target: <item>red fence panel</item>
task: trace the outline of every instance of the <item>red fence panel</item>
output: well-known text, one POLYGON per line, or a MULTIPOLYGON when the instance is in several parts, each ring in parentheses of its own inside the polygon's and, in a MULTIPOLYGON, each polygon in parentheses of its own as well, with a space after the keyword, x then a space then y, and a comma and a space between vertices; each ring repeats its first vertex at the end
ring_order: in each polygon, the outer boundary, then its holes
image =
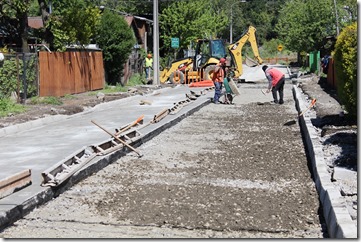
POLYGON ((69 52, 39 52, 39 81, 40 85, 39 90, 39 96, 54 96, 59 97, 68 94, 73 94, 96 90, 104 88, 105 81, 104 74, 103 59, 102 52, 82 51, 76 52, 73 51, 69 52))
POLYGON ((328 85, 334 89, 337 90, 337 83, 335 75, 335 63, 333 58, 330 58, 329 61, 328 65, 327 80, 328 85))

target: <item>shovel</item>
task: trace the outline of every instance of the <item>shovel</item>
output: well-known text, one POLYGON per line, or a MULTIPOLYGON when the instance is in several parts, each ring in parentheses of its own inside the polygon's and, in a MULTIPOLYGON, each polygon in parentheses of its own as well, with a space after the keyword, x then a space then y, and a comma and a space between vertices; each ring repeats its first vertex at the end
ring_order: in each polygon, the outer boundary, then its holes
MULTIPOLYGON (((315 105, 316 101, 316 99, 312 99, 311 104, 303 111, 298 115, 298 118, 302 116, 303 116, 304 113, 315 105)), ((289 126, 290 125, 292 125, 296 123, 296 120, 292 120, 287 122, 283 125, 289 126)))

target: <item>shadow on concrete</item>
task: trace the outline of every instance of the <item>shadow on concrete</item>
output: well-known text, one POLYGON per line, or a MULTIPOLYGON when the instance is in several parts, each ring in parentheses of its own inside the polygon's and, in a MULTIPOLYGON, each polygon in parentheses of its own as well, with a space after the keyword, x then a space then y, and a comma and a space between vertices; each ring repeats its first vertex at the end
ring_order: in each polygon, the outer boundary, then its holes
POLYGON ((256 82, 252 81, 246 81, 243 79, 241 80, 240 80, 236 83, 245 84, 256 84, 256 82))

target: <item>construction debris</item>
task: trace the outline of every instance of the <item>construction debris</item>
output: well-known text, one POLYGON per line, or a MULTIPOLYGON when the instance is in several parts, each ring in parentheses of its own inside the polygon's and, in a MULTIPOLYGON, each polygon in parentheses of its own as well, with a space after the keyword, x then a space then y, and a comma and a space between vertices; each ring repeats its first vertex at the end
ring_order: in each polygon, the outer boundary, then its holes
POLYGON ((152 104, 152 101, 144 100, 142 100, 138 103, 141 105, 147 104, 150 105, 152 104))

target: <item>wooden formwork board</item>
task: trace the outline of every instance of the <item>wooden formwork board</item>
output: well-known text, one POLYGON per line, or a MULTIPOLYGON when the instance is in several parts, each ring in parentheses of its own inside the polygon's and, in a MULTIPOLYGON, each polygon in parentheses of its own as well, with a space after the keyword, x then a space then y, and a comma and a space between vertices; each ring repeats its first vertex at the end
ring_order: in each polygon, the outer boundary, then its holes
POLYGON ((29 169, 24 170, 24 171, 17 173, 2 180, 0 180, 0 199, 9 195, 31 184, 31 170, 29 169))

